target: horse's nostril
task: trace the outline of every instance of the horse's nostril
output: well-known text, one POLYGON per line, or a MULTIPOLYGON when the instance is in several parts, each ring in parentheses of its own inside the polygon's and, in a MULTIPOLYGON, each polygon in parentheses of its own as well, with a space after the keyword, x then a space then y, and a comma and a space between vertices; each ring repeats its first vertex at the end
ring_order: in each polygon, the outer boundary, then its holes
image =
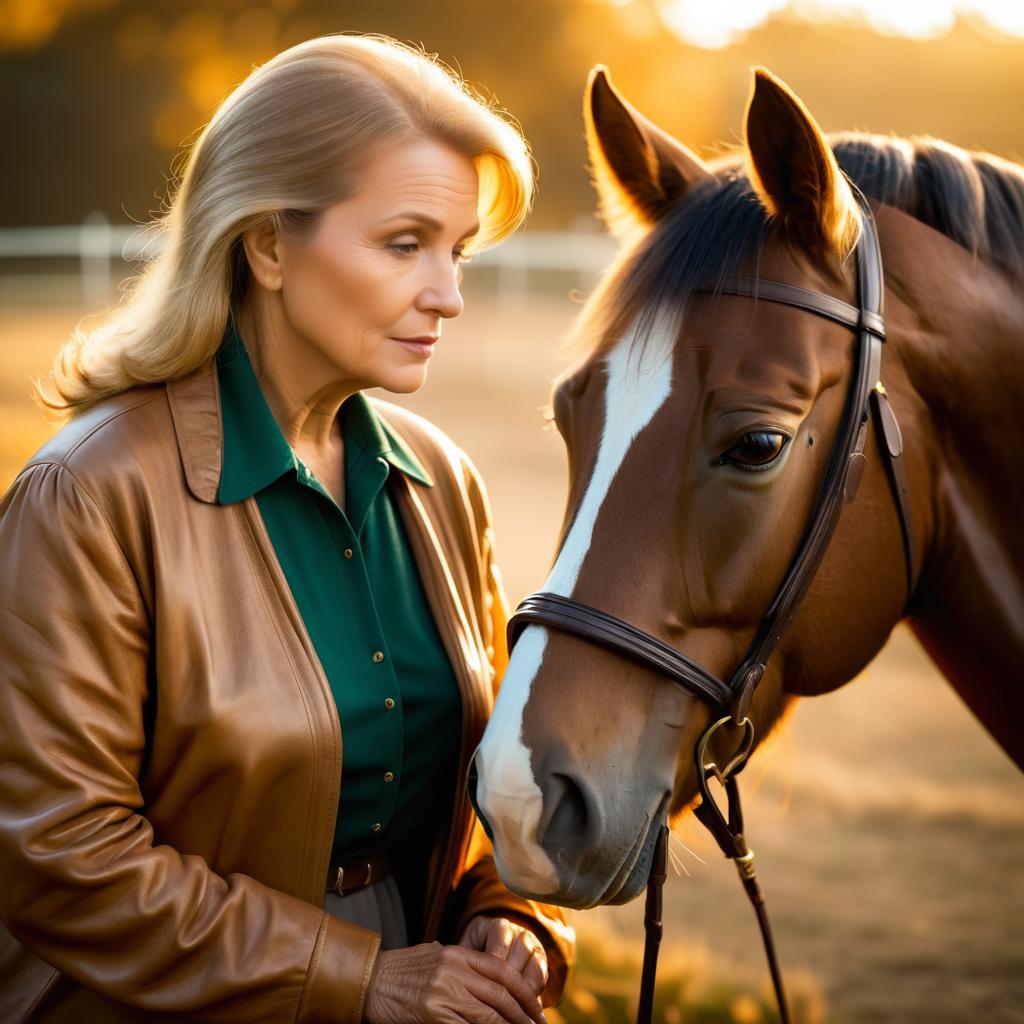
POLYGON ((478 753, 475 753, 470 763, 467 776, 467 793, 472 806, 487 836, 493 843, 494 839, 493 833, 490 825, 481 811, 477 799, 477 787, 479 779, 477 763, 478 753))
POLYGON ((557 849, 567 842, 579 842, 585 835, 591 818, 586 797, 582 788, 571 776, 559 773, 551 773, 543 784, 543 805, 545 809, 538 830, 538 841, 548 849, 557 849))

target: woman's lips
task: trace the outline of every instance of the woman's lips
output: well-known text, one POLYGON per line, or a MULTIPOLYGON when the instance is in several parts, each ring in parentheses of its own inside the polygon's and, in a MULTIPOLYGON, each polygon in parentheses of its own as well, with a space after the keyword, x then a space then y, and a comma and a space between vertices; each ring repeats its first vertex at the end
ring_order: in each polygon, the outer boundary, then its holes
POLYGON ((396 338, 391 339, 400 344, 408 350, 423 358, 429 357, 432 353, 434 345, 436 344, 437 338, 430 336, 422 336, 424 337, 406 339, 396 338))

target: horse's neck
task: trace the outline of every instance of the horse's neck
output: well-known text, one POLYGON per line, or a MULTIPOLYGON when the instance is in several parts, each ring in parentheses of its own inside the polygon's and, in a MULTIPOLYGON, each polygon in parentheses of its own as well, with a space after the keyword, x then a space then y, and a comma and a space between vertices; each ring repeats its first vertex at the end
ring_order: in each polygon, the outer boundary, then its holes
POLYGON ((911 606, 910 627, 964 700, 1011 757, 1024 767, 1024 592, 1024 531, 1020 530, 1024 499, 1024 304, 1017 289, 989 269, 971 265, 963 278, 934 289, 926 305, 915 295, 916 326, 900 336, 900 359, 927 414, 913 424, 917 437, 905 429, 907 447, 926 446, 923 460, 931 466, 926 562, 911 606))

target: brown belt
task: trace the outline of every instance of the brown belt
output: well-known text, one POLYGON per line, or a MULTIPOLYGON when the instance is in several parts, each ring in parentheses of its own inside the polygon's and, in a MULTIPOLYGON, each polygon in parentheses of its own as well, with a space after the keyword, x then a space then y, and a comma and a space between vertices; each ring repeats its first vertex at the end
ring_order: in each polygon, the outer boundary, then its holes
POLYGON ((387 877, 389 873, 389 863, 387 854, 380 853, 341 862, 332 860, 328 873, 325 890, 342 896, 366 887, 387 877))

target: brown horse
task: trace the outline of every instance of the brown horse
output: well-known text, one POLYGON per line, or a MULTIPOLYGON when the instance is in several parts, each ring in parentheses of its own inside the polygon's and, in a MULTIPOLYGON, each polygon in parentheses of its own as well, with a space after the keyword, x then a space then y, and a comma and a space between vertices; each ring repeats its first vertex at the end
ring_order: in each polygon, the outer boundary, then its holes
MULTIPOLYGON (((552 409, 569 455, 569 493, 558 553, 544 590, 600 609, 641 628, 724 680, 739 664, 788 568, 816 505, 850 379, 854 336, 848 328, 789 305, 728 294, 723 283, 741 273, 856 302, 852 255, 864 226, 850 180, 871 200, 884 264, 887 339, 880 377, 902 427, 914 556, 906 559, 898 510, 870 423, 866 467, 855 501, 847 506, 806 597, 771 658, 748 714, 761 739, 797 697, 832 691, 862 671, 904 618, 950 682, 996 740, 1018 764, 1024 764, 1024 484, 1020 450, 1024 429, 1024 174, 1016 165, 940 142, 851 134, 826 140, 800 100, 768 72, 756 71, 741 152, 708 164, 626 104, 598 67, 589 82, 584 111, 595 183, 608 224, 625 242, 621 256, 583 311, 577 328, 587 354, 555 386, 552 409)), ((580 908, 632 900, 646 883, 659 826, 695 802, 694 745, 709 723, 709 706, 650 668, 567 632, 532 623, 520 635, 475 762, 475 798, 506 884, 525 895, 580 908)))

